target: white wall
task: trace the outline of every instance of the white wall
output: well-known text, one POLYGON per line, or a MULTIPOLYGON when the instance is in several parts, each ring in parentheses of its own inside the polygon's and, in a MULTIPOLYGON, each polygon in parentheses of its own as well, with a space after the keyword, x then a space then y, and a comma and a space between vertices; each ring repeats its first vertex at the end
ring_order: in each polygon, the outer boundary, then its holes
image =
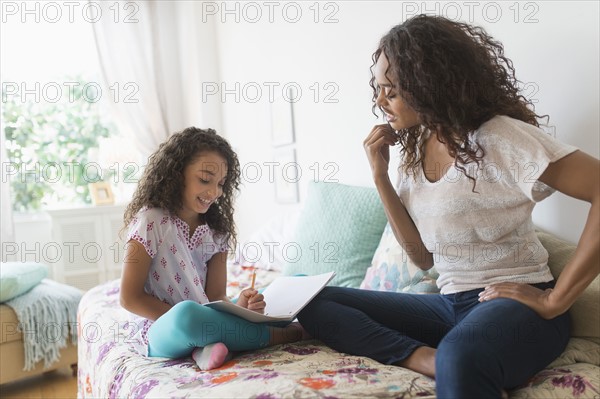
MULTIPOLYGON (((539 10, 536 15, 539 22, 531 24, 517 24, 507 19, 495 25, 487 23, 486 28, 504 43, 506 52, 513 60, 520 80, 531 83, 528 92, 539 101, 536 105, 537 114, 548 114, 551 118, 549 124, 555 126, 557 139, 571 144, 596 157, 600 153, 599 99, 599 2, 577 2, 557 1, 539 3, 539 10)), ((533 216, 535 224, 575 243, 581 234, 589 208, 587 204, 558 193, 536 206, 533 216)), ((535 10, 521 8, 521 18, 535 10)))
MULTIPOLYGON (((506 55, 513 60, 519 79, 527 85, 527 92, 538 101, 536 112, 551 115, 550 124, 556 126, 556 136, 562 141, 578 146, 594 156, 599 157, 598 93, 599 81, 599 8, 597 2, 431 2, 353 2, 319 3, 318 23, 316 23, 314 2, 298 2, 284 10, 282 2, 273 10, 270 23, 268 7, 259 2, 245 8, 243 3, 228 8, 229 14, 215 2, 200 17, 217 21, 218 57, 220 68, 219 84, 233 91, 222 98, 223 132, 236 148, 246 169, 246 182, 238 202, 237 222, 242 239, 265 219, 301 205, 283 205, 275 203, 273 184, 269 183, 266 166, 262 168, 263 178, 254 183, 254 165, 273 160, 270 133, 268 89, 264 82, 279 82, 278 93, 285 83, 294 82, 302 88, 302 97, 294 104, 297 158, 303 173, 300 182, 301 201, 305 199, 306 183, 314 178, 316 161, 320 164, 320 179, 333 170, 322 168, 327 161, 335 163, 338 169, 333 177, 343 183, 372 186, 368 164, 362 150, 362 140, 377 121, 371 113, 371 91, 368 85, 371 56, 380 37, 394 25, 419 12, 437 11, 449 17, 480 25, 504 44, 506 55), (316 102, 310 88, 317 81, 323 95, 332 92, 322 88, 330 81, 340 90, 332 96, 338 103, 326 103, 322 97, 316 102), (259 101, 254 103, 257 93, 250 90, 254 84, 265 87, 259 101), (303 14, 297 23, 288 22, 295 18, 298 7, 303 14), (339 21, 334 23, 322 22, 327 14, 339 21), (239 98, 234 97, 236 81, 240 83, 239 98), (258 18, 257 10, 262 11, 262 18, 258 18)), ((577 240, 585 221, 588 205, 559 194, 540 204, 534 213, 534 221, 541 227, 571 241, 577 240)))
MULTIPOLYGON (((297 158, 302 170, 300 200, 304 200, 307 183, 315 177, 315 163, 319 163, 319 177, 322 181, 327 176, 346 184, 372 185, 368 164, 362 150, 362 141, 376 120, 371 113, 371 91, 368 85, 370 58, 380 37, 394 25, 419 12, 438 11, 453 19, 461 12, 462 20, 484 26, 491 34, 504 43, 506 52, 516 66, 518 79, 528 84, 528 91, 537 101, 538 114, 549 114, 558 138, 598 157, 599 151, 599 7, 597 2, 455 2, 437 3, 384 1, 380 2, 353 1, 349 2, 320 2, 317 24, 314 2, 294 2, 283 12, 286 3, 277 1, 269 23, 269 8, 262 2, 253 2, 259 8, 244 7, 245 3, 233 2, 227 5, 232 13, 225 13, 221 2, 195 3, 192 12, 196 13, 196 34, 209 35, 216 24, 217 44, 210 54, 202 54, 207 64, 201 75, 217 76, 214 80, 202 82, 235 91, 235 82, 248 88, 246 97, 241 94, 237 102, 232 93, 225 96, 221 109, 214 102, 220 97, 206 94, 205 102, 215 110, 203 119, 228 137, 240 155, 246 178, 238 203, 237 222, 242 239, 267 219, 302 205, 283 205, 275 203, 273 183, 269 182, 268 169, 263 163, 272 160, 268 90, 265 82, 278 82, 278 94, 285 83, 296 82, 304 93, 295 105, 297 158), (333 83, 339 90, 330 98, 337 103, 325 102, 323 96, 333 92, 324 88, 326 83, 333 83), (250 102, 257 94, 249 90, 255 82, 264 88, 259 102, 250 102), (249 180, 254 177, 256 163, 262 166, 262 177, 256 183, 249 180), (303 14, 297 23, 287 22, 295 18, 295 4, 303 14), (321 97, 318 102, 313 99, 315 83, 319 85, 321 97), (323 168, 328 161, 334 163, 338 170, 323 168), (262 11, 262 18, 255 23, 256 10, 262 11), (327 16, 339 22, 323 23, 327 16)), ((587 204, 556 194, 538 205, 533 215, 536 224, 566 239, 576 241, 583 227, 588 209, 587 204)), ((15 218, 15 241, 30 248, 50 240, 49 219, 43 215, 28 223, 29 218, 15 218)), ((191 79, 190 90, 196 89, 201 82, 191 79)), ((206 108, 193 103, 190 107, 206 108)))

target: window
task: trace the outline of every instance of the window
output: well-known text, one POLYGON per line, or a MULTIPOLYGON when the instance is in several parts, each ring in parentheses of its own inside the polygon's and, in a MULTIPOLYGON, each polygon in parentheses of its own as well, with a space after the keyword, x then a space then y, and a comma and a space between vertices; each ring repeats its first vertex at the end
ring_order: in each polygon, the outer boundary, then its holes
POLYGON ((92 204, 88 184, 103 181, 114 184, 117 201, 125 201, 131 188, 123 189, 122 183, 135 183, 135 176, 127 175, 127 161, 137 160, 137 154, 130 151, 133 147, 120 134, 111 119, 108 110, 111 93, 103 88, 93 35, 92 24, 84 20, 70 22, 65 18, 53 23, 43 16, 36 21, 35 15, 3 16, 1 38, 2 103, 1 122, 9 161, 2 165, 2 179, 10 179, 13 210, 26 212, 67 205, 92 204))

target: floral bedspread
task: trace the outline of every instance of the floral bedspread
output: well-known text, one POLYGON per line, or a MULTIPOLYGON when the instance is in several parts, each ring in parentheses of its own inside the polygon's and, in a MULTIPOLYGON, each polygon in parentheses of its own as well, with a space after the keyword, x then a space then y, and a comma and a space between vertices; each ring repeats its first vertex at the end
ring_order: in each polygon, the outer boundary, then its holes
MULTIPOLYGON (((171 360, 141 356, 128 342, 131 334, 127 329, 128 313, 119 306, 119 281, 115 280, 88 291, 81 301, 78 314, 79 340, 78 398, 120 398, 124 397, 147 398, 290 398, 435 398, 435 383, 432 379, 402 368, 383 365, 367 358, 347 355, 331 350, 316 340, 278 346, 241 354, 217 369, 206 372, 200 371, 191 358, 171 360)), ((587 363, 563 364, 555 362, 557 366, 543 371, 534 377, 527 386, 511 393, 511 398, 599 397, 600 368, 587 363)), ((229 273, 228 295, 233 296, 250 283, 250 270, 232 266, 229 273)), ((259 270, 256 281, 258 289, 271 281, 277 273, 259 270)))

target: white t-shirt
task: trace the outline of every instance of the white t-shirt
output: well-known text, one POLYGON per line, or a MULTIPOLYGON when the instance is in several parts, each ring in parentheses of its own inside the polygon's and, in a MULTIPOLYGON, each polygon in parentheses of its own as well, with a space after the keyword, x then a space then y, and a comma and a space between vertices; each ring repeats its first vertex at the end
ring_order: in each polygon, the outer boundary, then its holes
POLYGON ((421 167, 415 177, 401 173, 398 185, 398 194, 415 224, 427 249, 433 254, 435 266, 440 275, 437 282, 442 294, 447 294, 482 288, 489 284, 503 282, 536 283, 547 282, 553 279, 547 264, 548 254, 537 238, 531 216, 534 205, 555 191, 538 180, 548 165, 575 151, 575 147, 561 143, 537 127, 506 116, 496 116, 479 127, 473 134, 473 140, 483 148, 485 154, 479 169, 474 163, 467 165, 467 171, 477 179, 474 193, 472 182, 461 171, 452 166, 438 182, 428 182, 421 167))

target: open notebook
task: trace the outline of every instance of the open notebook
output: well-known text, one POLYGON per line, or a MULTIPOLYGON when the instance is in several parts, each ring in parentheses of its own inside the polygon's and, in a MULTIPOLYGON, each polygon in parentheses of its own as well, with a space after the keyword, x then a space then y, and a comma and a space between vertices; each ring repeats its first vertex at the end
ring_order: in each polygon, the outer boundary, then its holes
POLYGON ((264 322, 291 321, 295 319, 297 315, 327 284, 334 276, 336 272, 331 272, 313 276, 281 276, 274 280, 262 293, 264 296, 266 304, 265 313, 261 314, 241 307, 229 302, 219 301, 206 303, 205 305, 220 311, 230 313, 253 322, 264 322))

